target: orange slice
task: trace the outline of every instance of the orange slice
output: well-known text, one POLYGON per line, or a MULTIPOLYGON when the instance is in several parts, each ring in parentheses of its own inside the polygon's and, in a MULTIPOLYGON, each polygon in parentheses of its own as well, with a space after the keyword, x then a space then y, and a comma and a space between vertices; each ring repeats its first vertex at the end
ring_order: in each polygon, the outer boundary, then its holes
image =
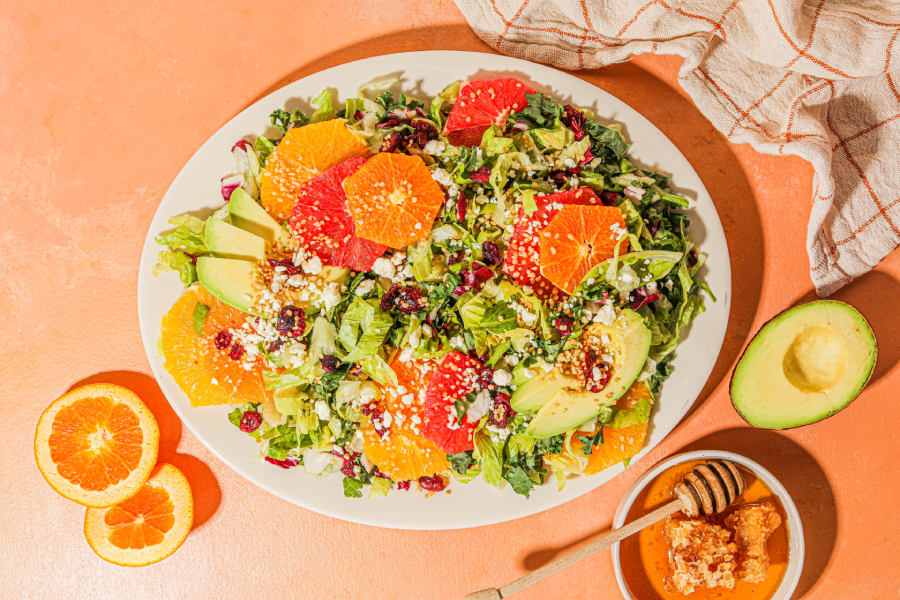
MULTIPOLYGON (((619 463, 639 453, 643 445, 647 429, 647 423, 616 429, 604 427, 603 436, 603 444, 593 447, 592 452, 588 459, 588 464, 583 473, 587 475, 592 475, 608 467, 619 463)), ((642 382, 636 382, 619 400, 616 405, 616 409, 625 409, 632 408, 639 399, 648 399, 652 404, 653 398, 647 385, 642 382)))
POLYGON ((261 204, 280 224, 290 216, 301 186, 320 173, 352 157, 369 156, 368 146, 347 129, 344 119, 334 119, 289 130, 269 157, 261 174, 261 204))
POLYGON ((84 534, 89 545, 100 558, 114 564, 133 567, 144 566, 157 562, 173 554, 185 540, 193 525, 193 499, 189 482, 180 470, 170 464, 159 463, 148 480, 133 497, 108 508, 88 508, 85 515, 84 534))
MULTIPOLYGON (((548 278, 554 285, 571 294, 591 268, 604 260, 612 257, 621 231, 627 231, 620 209, 616 207, 571 205, 562 207, 541 233, 539 256, 541 274, 548 278)), ((622 240, 620 253, 627 252, 628 240, 622 240)))
POLYGON ((355 173, 344 180, 344 189, 347 195, 347 201, 358 236, 392 248, 401 249, 415 242, 429 237, 434 220, 444 200, 444 195, 436 181, 431 176, 431 172, 420 157, 390 153, 378 153, 355 173))
POLYGON ((379 436, 369 418, 364 419, 362 427, 365 454, 386 475, 395 481, 415 480, 423 476, 442 472, 450 467, 445 454, 436 444, 422 435, 425 411, 425 389, 437 365, 431 361, 417 361, 401 362, 397 358, 390 364, 397 374, 399 386, 382 386, 383 396, 378 409, 391 413, 392 419, 388 434, 383 438, 379 436))
POLYGON ((248 315, 219 301, 200 285, 187 290, 162 318, 159 347, 165 360, 164 366, 189 398, 193 406, 200 406, 244 402, 263 403, 269 398, 262 378, 262 362, 257 358, 251 371, 243 368, 246 357, 234 361, 229 357, 230 347, 217 349, 214 341, 219 332, 242 328, 248 315), (193 326, 193 313, 198 302, 210 308, 205 322, 202 336, 197 335, 193 326))
POLYGON ((94 384, 77 388, 54 401, 44 412, 38 421, 34 443, 37 466, 51 487, 67 499, 89 507, 107 507, 127 499, 135 494, 147 480, 157 459, 159 436, 158 425, 152 413, 136 394, 125 388, 108 384, 94 384))

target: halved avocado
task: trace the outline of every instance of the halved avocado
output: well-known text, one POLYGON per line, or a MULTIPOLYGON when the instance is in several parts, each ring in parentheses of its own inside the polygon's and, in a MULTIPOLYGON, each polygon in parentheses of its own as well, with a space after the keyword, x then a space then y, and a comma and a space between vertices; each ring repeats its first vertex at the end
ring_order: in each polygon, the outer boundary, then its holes
POLYGON ((253 283, 257 276, 257 265, 253 262, 235 259, 208 257, 198 257, 196 266, 200 284, 221 301, 244 312, 255 314, 251 309, 253 305, 253 283))
POLYGON ((262 238, 271 245, 276 241, 286 241, 289 236, 279 224, 266 212, 264 208, 242 189, 238 187, 232 192, 228 205, 229 213, 232 225, 262 238))
POLYGON ((749 344, 733 373, 730 390, 733 405, 742 418, 755 427, 770 429, 787 429, 817 422, 835 414, 849 405, 860 393, 871 377, 877 360, 877 342, 870 325, 863 315, 852 306, 834 300, 818 300, 786 310, 765 324, 749 344))
POLYGON ((611 381, 600 393, 586 392, 574 378, 568 378, 580 387, 566 387, 560 384, 565 380, 555 376, 535 378, 539 382, 520 395, 517 402, 520 406, 535 406, 543 397, 544 401, 525 433, 535 438, 544 438, 561 434, 582 424, 597 415, 603 408, 613 405, 631 386, 637 378, 646 362, 651 342, 651 333, 638 313, 629 309, 624 309, 610 326, 595 324, 588 328, 588 334, 608 337, 608 343, 604 342, 613 360, 611 381))
POLYGON ((204 231, 204 236, 207 248, 216 257, 256 261, 264 259, 269 244, 261 237, 212 217, 207 220, 204 231))

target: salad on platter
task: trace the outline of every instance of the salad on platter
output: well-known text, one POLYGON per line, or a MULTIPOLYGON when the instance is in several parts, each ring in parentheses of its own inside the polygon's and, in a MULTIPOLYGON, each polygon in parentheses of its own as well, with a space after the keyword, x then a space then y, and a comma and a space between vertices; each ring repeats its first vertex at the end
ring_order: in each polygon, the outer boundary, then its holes
POLYGON ((629 459, 641 450, 652 408, 684 328, 704 310, 704 295, 715 298, 697 273, 705 259, 691 239, 686 198, 672 193, 667 176, 642 170, 630 161, 620 129, 598 123, 590 111, 559 103, 513 78, 454 82, 427 103, 385 90, 394 80, 368 84, 340 107, 327 90, 313 100, 314 112, 274 110, 269 119, 280 136, 237 141, 232 149, 233 173, 220 179, 224 204, 206 220, 190 215, 172 216, 153 275, 175 271, 187 288, 160 322, 159 349, 165 368, 195 407, 229 404, 231 424, 257 442, 261 468, 297 469, 317 478, 340 473, 345 497, 385 496, 393 489, 435 493, 476 478, 523 495, 553 480, 562 491, 568 474, 593 474, 629 459))

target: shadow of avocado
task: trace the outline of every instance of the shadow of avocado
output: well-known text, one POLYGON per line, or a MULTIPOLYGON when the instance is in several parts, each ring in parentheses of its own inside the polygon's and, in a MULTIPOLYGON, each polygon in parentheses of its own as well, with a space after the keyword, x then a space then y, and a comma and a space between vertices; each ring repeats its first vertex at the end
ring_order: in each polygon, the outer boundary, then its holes
MULTIPOLYGON (((880 271, 872 271, 860 277, 827 298, 844 302, 854 307, 862 313, 869 322, 878 343, 878 354, 876 367, 868 384, 872 385, 892 370, 900 359, 900 312, 895 304, 887 299, 900 298, 900 282, 890 275, 880 271)), ((813 288, 797 299, 792 306, 820 299, 813 288)))
POLYGON ((127 371, 111 371, 96 374, 73 384, 68 391, 89 384, 106 383, 118 385, 129 389, 139 396, 156 418, 160 432, 158 461, 172 464, 182 471, 190 483, 194 501, 194 516, 193 529, 200 527, 213 516, 221 502, 221 489, 213 472, 205 463, 191 455, 178 453, 177 449, 181 439, 182 429, 181 421, 170 405, 154 378, 142 373, 127 371))
POLYGON ((811 592, 827 568, 836 543, 838 522, 835 498, 826 474, 816 460, 803 447, 779 432, 745 427, 738 427, 715 432, 684 446, 677 453, 701 450, 721 450, 737 453, 757 462, 772 473, 786 488, 797 507, 804 528, 805 558, 802 574, 793 598, 799 599, 811 592))

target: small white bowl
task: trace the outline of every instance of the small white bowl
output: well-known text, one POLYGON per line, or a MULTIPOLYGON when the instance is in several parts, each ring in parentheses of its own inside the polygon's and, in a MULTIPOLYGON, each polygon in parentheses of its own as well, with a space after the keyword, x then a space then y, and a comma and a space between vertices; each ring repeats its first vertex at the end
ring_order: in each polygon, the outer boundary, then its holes
MULTIPOLYGON (((803 531, 800 516, 794 503, 784 486, 767 470, 754 461, 737 454, 721 451, 695 451, 672 456, 656 464, 637 479, 627 491, 620 503, 614 517, 613 528, 617 529, 623 526, 629 511, 640 492, 655 478, 670 467, 681 463, 698 460, 719 459, 729 460, 748 469, 769 488, 780 501, 786 514, 789 534, 789 546, 788 563, 783 580, 771 600, 789 600, 798 585, 804 563, 805 549, 803 531)), ((615 575, 621 592, 626 600, 638 600, 625 581, 622 570, 619 542, 611 547, 615 575)))

